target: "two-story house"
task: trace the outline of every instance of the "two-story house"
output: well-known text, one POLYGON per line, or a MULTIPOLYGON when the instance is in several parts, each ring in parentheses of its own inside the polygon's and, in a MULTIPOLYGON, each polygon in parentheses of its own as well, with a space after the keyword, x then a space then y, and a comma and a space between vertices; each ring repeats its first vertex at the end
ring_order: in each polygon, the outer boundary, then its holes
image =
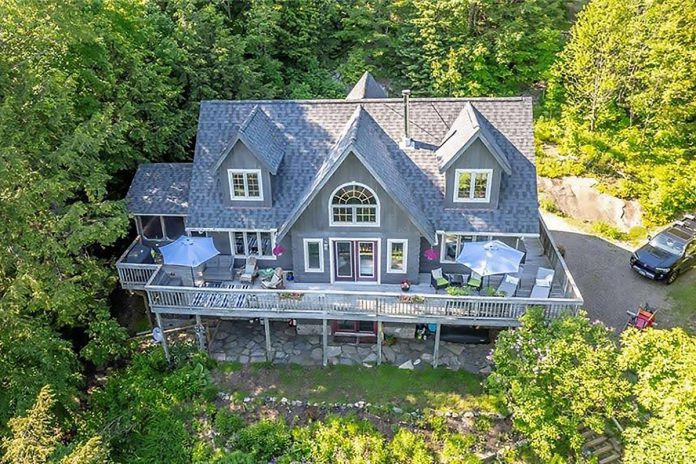
MULTIPOLYGON (((205 101, 201 104, 193 163, 140 165, 126 199, 139 236, 117 265, 124 288, 147 291, 151 309, 158 314, 193 314, 206 317, 297 319, 301 327, 324 327, 323 331, 374 332, 421 323, 511 326, 528 305, 548 306, 550 312, 577 307, 583 302, 562 260, 540 220, 538 209, 531 98, 411 98, 407 90, 401 99, 391 99, 367 72, 344 100, 268 101, 205 101), (442 269, 445 275, 465 271, 455 260, 464 243, 494 239, 526 252, 520 285, 514 295, 489 297, 484 294, 454 297, 430 287, 431 270, 442 269), (211 264, 217 272, 206 274, 204 265, 193 273, 156 264, 148 251, 184 235, 211 236, 221 255, 211 264), (285 289, 270 289, 238 281, 239 271, 253 254, 260 268, 282 268, 285 289), (548 299, 529 299, 538 266, 556 270, 548 299), (408 299, 401 294, 399 284, 407 279, 412 285, 408 299)), ((486 284, 494 288, 503 276, 492 276, 486 284)))

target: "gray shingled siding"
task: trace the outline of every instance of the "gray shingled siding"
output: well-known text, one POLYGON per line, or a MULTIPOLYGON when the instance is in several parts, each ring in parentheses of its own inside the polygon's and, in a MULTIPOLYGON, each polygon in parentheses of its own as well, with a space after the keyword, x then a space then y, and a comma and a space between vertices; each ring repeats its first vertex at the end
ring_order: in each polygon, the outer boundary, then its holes
POLYGON ((249 149, 243 142, 239 141, 235 145, 226 158, 221 164, 218 170, 218 182, 220 183, 221 201, 228 207, 261 207, 270 208, 272 205, 272 177, 269 172, 265 167, 249 149), (263 194, 263 201, 243 201, 231 199, 228 169, 260 169, 261 175, 263 194))
MULTIPOLYGON (((201 104, 197 142, 191 186, 187 227, 262 229, 276 228, 283 224, 311 183, 359 103, 365 109, 394 142, 402 139, 403 109, 401 100, 383 99, 363 101, 313 101, 309 102, 287 101, 238 102, 206 101, 201 104), (273 208, 229 208, 222 203, 216 174, 210 170, 240 125, 256 105, 260 106, 283 131, 288 142, 273 190, 273 208)), ((409 192, 435 229, 441 230, 505 232, 510 233, 536 233, 538 229, 538 211, 532 125, 532 107, 530 98, 502 98, 498 99, 411 99, 411 132, 418 148, 404 152, 411 161, 397 163, 398 173, 409 188, 409 192), (487 210, 463 210, 444 207, 445 176, 439 172, 439 162, 433 152, 467 101, 471 101, 475 108, 495 126, 492 135, 509 160, 513 174, 502 179, 498 208, 487 210)))
MULTIPOLYGON (((437 251, 437 259, 433 261, 428 261, 423 255, 424 252, 432 246, 425 240, 421 239, 421 255, 419 271, 421 273, 429 273, 433 270, 441 267, 445 273, 460 273, 464 271, 464 267, 462 265, 455 263, 440 263, 440 251, 442 244, 442 238, 441 234, 438 238, 438 245, 431 247, 437 251)), ((519 238, 521 244, 522 239, 518 237, 508 236, 495 236, 495 234, 491 234, 490 238, 494 240, 499 240, 510 246, 515 247, 519 238)), ((480 236, 476 239, 484 241, 489 239, 489 236, 480 236)), ((522 243, 517 249, 524 251, 522 243)))
MULTIPOLYGON (((271 268, 280 267, 286 270, 293 269, 293 261, 292 244, 291 239, 287 238, 275 243, 282 245, 286 250, 284 254, 274 259, 258 259, 258 264, 259 268, 271 268)), ((228 255, 232 254, 232 243, 229 237, 229 232, 225 231, 219 232, 208 232, 207 235, 211 236, 217 249, 224 255, 228 255)), ((234 265, 237 269, 245 265, 245 259, 237 258, 234 265)))
POLYGON ((444 201, 446 208, 465 209, 469 210, 484 209, 492 209, 497 208, 501 182, 502 168, 499 163, 484 144, 479 140, 477 140, 452 162, 446 173, 446 193, 444 201), (475 202, 470 203, 464 202, 453 202, 455 188, 454 184, 456 177, 456 169, 492 169, 493 173, 491 187, 490 202, 483 203, 475 202))
POLYGON ((418 260, 420 253, 420 234, 399 205, 395 203, 355 155, 350 154, 330 178, 291 228, 294 263, 293 267, 297 281, 312 282, 331 282, 329 238, 377 239, 379 244, 381 283, 398 283, 406 277, 417 282, 419 265, 418 260), (380 227, 361 226, 357 227, 329 226, 329 204, 331 196, 335 189, 341 185, 350 182, 358 182, 368 186, 374 191, 380 202, 380 227), (387 238, 409 240, 408 247, 407 274, 392 274, 386 272, 387 260, 387 238), (304 273, 304 238, 322 238, 324 246, 324 273, 304 273))

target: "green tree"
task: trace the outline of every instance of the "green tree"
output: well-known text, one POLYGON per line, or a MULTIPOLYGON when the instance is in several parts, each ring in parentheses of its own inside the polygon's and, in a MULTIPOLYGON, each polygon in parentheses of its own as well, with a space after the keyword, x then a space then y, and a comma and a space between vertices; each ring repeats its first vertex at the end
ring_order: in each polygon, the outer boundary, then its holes
POLYGON ((566 315, 551 321, 546 320, 542 309, 530 309, 521 319, 522 324, 520 328, 503 332, 497 339, 493 355, 494 370, 488 381, 490 387, 505 396, 512 415, 514 427, 528 437, 532 448, 542 459, 547 460, 556 454, 563 456, 578 454, 583 443, 581 428, 586 427, 599 432, 603 431, 606 421, 612 417, 622 417, 627 411, 629 385, 617 368, 618 349, 608 329, 600 323, 591 323, 584 314, 577 316, 566 315))
POLYGON ((618 360, 620 368, 632 374, 633 384, 631 391, 640 410, 639 421, 625 429, 623 436, 625 443, 624 461, 628 464, 659 464, 696 462, 696 337, 689 336, 681 329, 666 330, 630 330, 623 333, 621 354, 618 360))
POLYGON ((50 387, 46 386, 41 389, 32 408, 27 412, 26 416, 11 419, 8 424, 12 435, 2 442, 5 453, 3 457, 3 462, 14 464, 44 464, 49 460, 59 442, 61 435, 52 410, 55 406, 56 402, 50 387))
POLYGON ((39 320, 26 319, 20 315, 0 310, 0 386, 0 423, 4 429, 6 422, 10 417, 23 414, 32 406, 38 394, 45 385, 52 385, 52 395, 66 409, 74 407, 77 394, 77 388, 81 380, 77 358, 69 342, 65 341, 39 320))
POLYGON ((552 132, 560 152, 561 158, 541 157, 541 173, 592 175, 600 179, 605 190, 621 197, 639 199, 650 222, 661 223, 683 211, 692 211, 696 206, 696 146, 695 142, 696 114, 696 3, 673 0, 655 2, 644 0, 592 0, 583 9, 571 31, 571 38, 554 68, 546 105, 547 115, 554 119, 556 127, 552 132))

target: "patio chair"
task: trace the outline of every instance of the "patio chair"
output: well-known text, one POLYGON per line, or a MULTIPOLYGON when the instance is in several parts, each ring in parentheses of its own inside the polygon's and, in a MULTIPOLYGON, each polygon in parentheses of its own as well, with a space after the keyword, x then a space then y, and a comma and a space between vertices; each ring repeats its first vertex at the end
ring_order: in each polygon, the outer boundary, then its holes
POLYGON ((440 289, 446 288, 449 286, 449 282, 447 278, 443 275, 442 268, 438 268, 431 271, 431 285, 436 291, 440 289))
POLYGON ((468 279, 467 284, 469 287, 472 287, 480 290, 482 286, 482 280, 483 280, 481 275, 475 272, 472 272, 468 279))
POLYGON ((284 288, 283 270, 279 267, 277 267, 272 275, 270 279, 261 280, 261 284, 264 288, 271 289, 279 289, 284 288))
POLYGON ((552 285, 555 272, 553 269, 551 269, 540 267, 537 271, 536 277, 535 284, 532 289, 530 297, 531 298, 545 299, 549 297, 552 285))
POLYGON ((258 273, 257 258, 254 256, 248 256, 246 262, 244 269, 240 277, 240 282, 247 282, 251 283, 257 275, 258 273))
POLYGON ((497 289, 497 293, 498 292, 502 294, 506 297, 514 297, 519 286, 520 281, 520 277, 510 274, 506 274, 497 289))

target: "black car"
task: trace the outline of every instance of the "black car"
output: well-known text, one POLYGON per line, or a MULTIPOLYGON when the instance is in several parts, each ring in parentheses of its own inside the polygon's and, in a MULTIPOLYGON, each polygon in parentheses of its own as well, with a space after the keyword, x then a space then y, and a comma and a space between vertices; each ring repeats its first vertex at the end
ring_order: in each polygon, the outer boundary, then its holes
POLYGON ((645 277, 670 284, 675 281, 678 275, 696 266, 696 218, 690 214, 653 237, 648 237, 649 242, 634 252, 630 259, 631 266, 636 272, 645 277))

